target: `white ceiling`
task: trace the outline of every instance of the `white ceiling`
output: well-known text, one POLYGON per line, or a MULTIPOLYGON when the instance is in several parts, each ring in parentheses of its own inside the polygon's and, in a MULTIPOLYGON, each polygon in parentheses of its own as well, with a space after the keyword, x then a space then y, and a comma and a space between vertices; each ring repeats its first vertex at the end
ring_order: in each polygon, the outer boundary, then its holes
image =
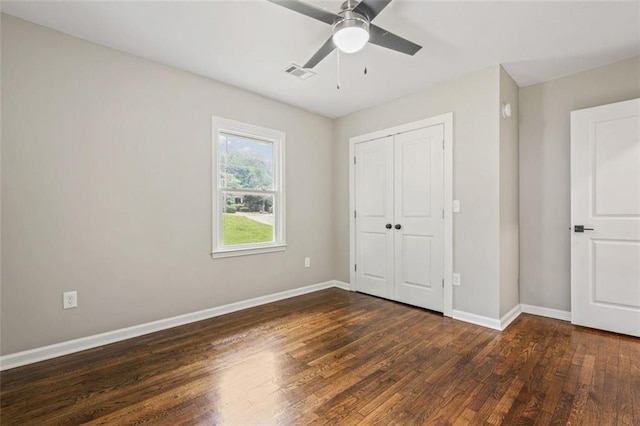
MULTIPOLYGON (((423 49, 412 57, 371 45, 361 53, 340 56, 340 90, 336 89, 336 53, 331 54, 315 68, 317 75, 304 81, 284 73, 283 69, 292 63, 304 64, 331 34, 330 26, 263 0, 234 1, 60 1, 46 2, 24 1, 2 1, 2 12, 84 39, 234 85, 332 118, 341 116, 501 62, 521 87, 595 67, 640 54, 640 1, 497 1, 419 1, 395 0, 374 20, 375 24, 422 45, 423 49), (365 63, 369 72, 363 75, 365 63)), ((308 1, 336 13, 342 1, 308 1)))

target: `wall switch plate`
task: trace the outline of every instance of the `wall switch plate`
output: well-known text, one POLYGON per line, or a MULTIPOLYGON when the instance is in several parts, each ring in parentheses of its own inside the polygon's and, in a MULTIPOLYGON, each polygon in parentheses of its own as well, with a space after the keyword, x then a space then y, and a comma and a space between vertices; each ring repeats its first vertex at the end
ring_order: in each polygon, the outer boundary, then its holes
POLYGON ((460 286, 461 284, 461 277, 459 273, 453 273, 453 285, 456 286, 460 286))
POLYGON ((460 200, 453 200, 453 212, 460 212, 460 200))
POLYGON ((63 309, 67 309, 76 308, 77 306, 77 291, 71 291, 69 292, 63 292, 63 309))
POLYGON ((310 267, 311 261, 310 262, 310 257, 305 257, 304 264, 306 268, 310 267))

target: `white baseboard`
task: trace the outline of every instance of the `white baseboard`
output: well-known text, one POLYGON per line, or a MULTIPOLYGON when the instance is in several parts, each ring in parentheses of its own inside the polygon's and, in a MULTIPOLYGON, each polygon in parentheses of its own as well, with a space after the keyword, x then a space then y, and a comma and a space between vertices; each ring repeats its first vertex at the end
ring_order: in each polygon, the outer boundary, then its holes
POLYGON ((567 321, 571 321, 571 312, 549 308, 532 305, 520 304, 522 312, 524 313, 547 317, 560 320, 567 321))
POLYGON ((501 330, 501 324, 500 320, 467 312, 453 309, 452 316, 454 319, 478 325, 496 330, 501 330))
POLYGON ((351 288, 350 283, 347 283, 342 281, 334 280, 333 283, 334 283, 334 287, 340 288, 344 290, 351 291, 351 288))
POLYGON ((94 335, 33 349, 11 354, 0 356, 0 371, 9 369, 65 355, 89 349, 147 334, 194 322, 285 299, 333 287, 349 290, 350 286, 346 283, 334 280, 325 282, 233 303, 204 310, 155 321, 94 335))
POLYGON ((492 318, 458 310, 453 310, 453 318, 455 319, 500 331, 505 329, 520 315, 521 311, 520 305, 516 305, 512 310, 499 319, 492 318))
POLYGON ((520 303, 519 305, 518 303, 513 309, 508 312, 508 313, 501 317, 500 321, 501 325, 501 330, 505 330, 522 312, 520 303))

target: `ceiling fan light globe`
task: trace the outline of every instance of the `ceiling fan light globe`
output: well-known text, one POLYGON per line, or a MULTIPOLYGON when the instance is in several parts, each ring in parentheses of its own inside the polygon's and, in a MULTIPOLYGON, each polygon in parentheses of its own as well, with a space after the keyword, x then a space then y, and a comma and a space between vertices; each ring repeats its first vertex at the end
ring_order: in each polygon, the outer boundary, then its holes
POLYGON ((333 24, 333 41, 337 48, 346 53, 354 53, 362 49, 367 43, 369 39, 369 21, 363 16, 350 10, 346 10, 340 13, 341 19, 333 24))
POLYGON ((336 46, 342 51, 346 53, 354 53, 362 49, 367 43, 369 39, 369 34, 365 29, 357 27, 347 27, 349 28, 344 28, 334 33, 333 40, 336 46))

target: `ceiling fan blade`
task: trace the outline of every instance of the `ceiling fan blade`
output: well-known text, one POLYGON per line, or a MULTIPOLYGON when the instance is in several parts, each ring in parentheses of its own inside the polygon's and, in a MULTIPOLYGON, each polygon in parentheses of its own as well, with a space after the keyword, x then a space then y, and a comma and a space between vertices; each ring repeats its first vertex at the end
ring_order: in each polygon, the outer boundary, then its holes
POLYGON ((332 25, 336 19, 340 17, 333 13, 299 0, 267 0, 270 2, 315 19, 326 23, 332 25))
POLYGON ((358 13, 367 17, 370 21, 374 19, 392 0, 363 0, 354 8, 354 12, 358 13))
POLYGON ((307 62, 304 66, 304 68, 313 68, 327 56, 336 48, 335 43, 334 45, 333 41, 331 36, 316 53, 307 62))
POLYGON ((369 42, 373 44, 412 56, 419 51, 423 47, 372 24, 369 26, 370 36, 369 42))

